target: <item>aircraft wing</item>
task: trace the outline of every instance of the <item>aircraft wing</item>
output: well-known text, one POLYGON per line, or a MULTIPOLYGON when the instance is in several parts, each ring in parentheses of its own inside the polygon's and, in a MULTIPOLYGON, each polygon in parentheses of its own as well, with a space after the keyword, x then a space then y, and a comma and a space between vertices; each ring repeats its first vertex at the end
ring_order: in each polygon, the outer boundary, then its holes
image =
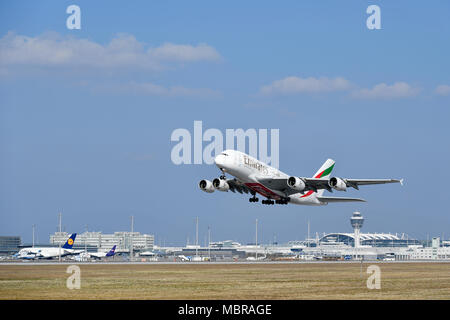
POLYGON ((245 194, 251 193, 249 189, 243 184, 236 179, 227 179, 227 182, 230 188, 230 191, 235 192, 237 191, 238 192, 242 194, 243 193, 247 193, 245 194))
POLYGON ((357 190, 359 185, 369 185, 378 184, 395 183, 399 183, 403 186, 403 179, 397 180, 399 179, 343 179, 346 183, 348 187, 353 187, 357 190))
MULTIPOLYGON (((287 196, 298 193, 299 191, 293 189, 288 186, 287 182, 288 178, 258 178, 258 180, 261 184, 270 189, 279 191, 284 192, 287 196)), ((329 189, 328 183, 328 179, 301 178, 307 180, 316 180, 308 183, 304 182, 306 186, 304 191, 312 190, 317 189, 315 190, 322 189, 329 189)))
MULTIPOLYGON (((288 178, 277 178, 273 179, 269 178, 263 178, 257 180, 266 187, 271 189, 280 191, 284 192, 288 195, 295 193, 298 193, 298 191, 294 190, 288 186, 287 182, 288 178)), ((360 185, 386 184, 387 183, 399 183, 403 184, 403 179, 399 180, 395 179, 342 179, 347 187, 352 187, 358 190, 360 185)), ((301 178, 305 183, 305 187, 304 191, 308 191, 311 190, 315 191, 325 189, 332 192, 332 189, 329 184, 330 179, 326 178, 301 178)))
POLYGON ((330 203, 341 202, 366 202, 366 200, 358 198, 352 198, 334 197, 330 197, 318 196, 317 199, 322 202, 330 203))
POLYGON ((70 249, 70 252, 69 250, 65 250, 65 253, 71 255, 77 255, 81 253, 85 252, 85 250, 80 250, 82 249, 78 250, 70 249))
MULTIPOLYGON (((257 180, 261 183, 261 184, 270 189, 279 191, 284 192, 288 195, 294 194, 300 192, 293 189, 288 186, 287 182, 288 178, 261 178, 257 180)), ((329 187, 328 183, 329 179, 313 178, 302 178, 305 183, 305 187, 304 191, 314 190, 315 191, 322 189, 326 189, 331 191, 331 187, 329 187)))

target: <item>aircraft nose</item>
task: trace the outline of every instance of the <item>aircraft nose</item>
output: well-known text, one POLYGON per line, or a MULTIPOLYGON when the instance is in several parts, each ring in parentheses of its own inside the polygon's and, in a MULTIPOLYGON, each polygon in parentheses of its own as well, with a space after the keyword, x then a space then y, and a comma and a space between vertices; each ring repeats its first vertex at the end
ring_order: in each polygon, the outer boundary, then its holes
POLYGON ((214 162, 215 160, 215 164, 220 168, 223 168, 225 164, 225 156, 221 154, 220 154, 216 156, 214 162))

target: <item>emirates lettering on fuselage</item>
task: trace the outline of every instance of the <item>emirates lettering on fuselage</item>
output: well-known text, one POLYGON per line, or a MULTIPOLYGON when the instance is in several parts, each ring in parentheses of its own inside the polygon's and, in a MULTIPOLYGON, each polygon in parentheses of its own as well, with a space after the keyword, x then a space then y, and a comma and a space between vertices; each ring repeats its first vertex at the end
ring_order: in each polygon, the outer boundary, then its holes
POLYGON ((250 159, 248 156, 244 155, 244 164, 249 167, 255 169, 259 171, 263 174, 267 175, 268 174, 268 170, 267 166, 264 165, 257 161, 250 159))

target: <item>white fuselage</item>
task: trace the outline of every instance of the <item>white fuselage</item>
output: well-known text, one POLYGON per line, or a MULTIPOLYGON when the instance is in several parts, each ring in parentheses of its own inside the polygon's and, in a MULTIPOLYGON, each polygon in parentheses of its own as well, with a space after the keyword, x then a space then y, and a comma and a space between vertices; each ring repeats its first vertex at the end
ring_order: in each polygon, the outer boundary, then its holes
POLYGON ((108 252, 96 252, 94 253, 89 253, 89 256, 95 258, 100 259, 106 257, 108 252))
POLYGON ((55 247, 32 247, 30 248, 24 248, 20 250, 16 256, 17 258, 30 259, 45 259, 56 258, 60 256, 63 257, 72 254, 76 251, 72 249, 57 248, 55 247))
POLYGON ((289 198, 291 203, 302 205, 325 205, 317 199, 316 192, 311 191, 307 191, 303 193, 299 193, 287 195, 280 191, 271 189, 258 182, 258 179, 267 178, 289 178, 289 175, 286 174, 277 169, 267 165, 252 157, 244 153, 234 150, 226 150, 221 154, 217 155, 215 159, 215 164, 223 171, 235 177, 248 188, 270 199, 278 200, 284 198, 289 198))

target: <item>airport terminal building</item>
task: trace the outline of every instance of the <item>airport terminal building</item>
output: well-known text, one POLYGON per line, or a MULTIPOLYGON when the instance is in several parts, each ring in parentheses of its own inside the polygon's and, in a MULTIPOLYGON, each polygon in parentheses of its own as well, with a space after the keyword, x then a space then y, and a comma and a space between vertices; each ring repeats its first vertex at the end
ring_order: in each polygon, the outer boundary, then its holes
POLYGON ((343 233, 339 232, 324 234, 320 239, 317 234, 316 239, 307 239, 304 241, 292 241, 285 245, 265 245, 261 244, 243 245, 237 242, 230 240, 215 242, 210 244, 211 248, 226 249, 233 248, 240 251, 244 251, 248 255, 253 255, 256 253, 261 256, 269 256, 276 257, 280 255, 284 256, 295 255, 297 259, 311 260, 316 259, 341 259, 350 260, 354 259, 375 260, 445 260, 450 259, 450 244, 445 241, 441 242, 439 238, 433 238, 433 242, 431 246, 427 242, 414 239, 405 234, 375 233, 360 233, 364 223, 364 219, 360 212, 354 212, 350 220, 351 225, 353 229, 353 233, 343 233))
MULTIPOLYGON (((77 234, 75 241, 74 248, 82 248, 80 249, 88 248, 88 252, 90 248, 95 250, 106 251, 111 249, 115 244, 117 247, 116 252, 130 252, 131 250, 136 251, 140 251, 153 250, 154 244, 154 235, 146 234, 142 234, 138 232, 116 232, 112 234, 104 234, 101 232, 85 232, 81 234, 77 234)), ((50 244, 55 245, 64 244, 67 240, 70 234, 65 232, 57 232, 50 236, 50 244)))
MULTIPOLYGON (((421 242, 415 239, 410 239, 406 237, 400 237, 397 235, 381 233, 366 233, 364 234, 359 234, 360 246, 383 247, 407 247, 413 245, 421 245, 421 242)), ((333 233, 323 236, 319 241, 319 245, 338 245, 340 244, 355 247, 356 237, 354 233, 333 233)))
POLYGON ((7 255, 9 254, 16 253, 19 249, 21 245, 21 237, 19 236, 0 236, 0 255, 7 255))

